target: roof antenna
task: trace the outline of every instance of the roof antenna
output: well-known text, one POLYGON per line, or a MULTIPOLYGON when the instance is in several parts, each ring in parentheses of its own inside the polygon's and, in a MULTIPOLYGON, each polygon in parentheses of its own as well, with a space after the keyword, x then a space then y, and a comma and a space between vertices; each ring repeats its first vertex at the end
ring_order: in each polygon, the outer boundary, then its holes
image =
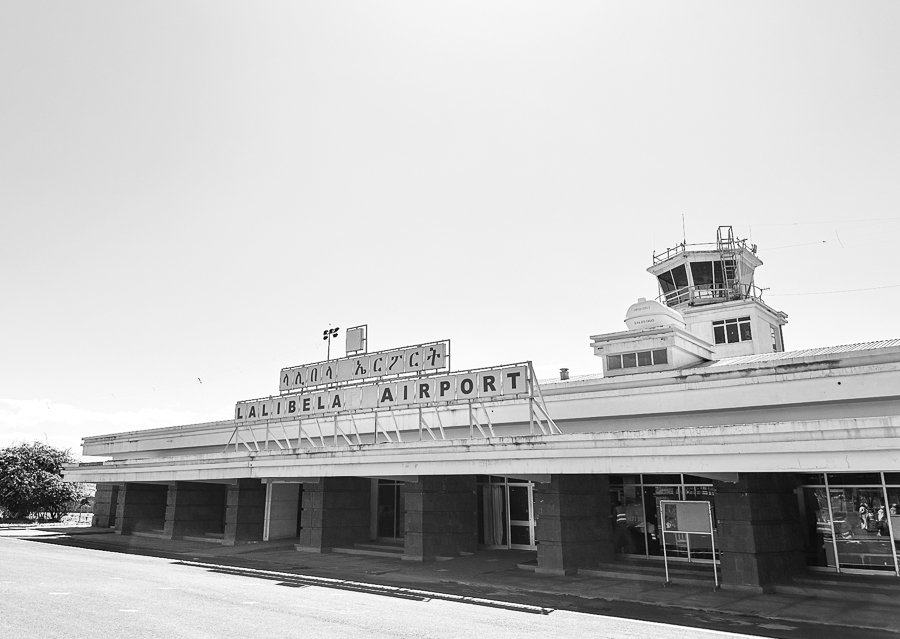
POLYGON ((683 240, 682 245, 685 246, 686 244, 686 239, 685 220, 685 216, 683 212, 682 214, 682 220, 683 240))

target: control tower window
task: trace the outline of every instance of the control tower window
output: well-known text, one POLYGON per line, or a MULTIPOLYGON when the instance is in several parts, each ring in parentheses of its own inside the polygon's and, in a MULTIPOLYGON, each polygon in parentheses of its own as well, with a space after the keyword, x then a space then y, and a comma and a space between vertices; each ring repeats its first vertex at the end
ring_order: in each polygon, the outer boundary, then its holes
POLYGON ((750 341, 752 338, 750 317, 742 317, 740 318, 716 321, 712 322, 714 334, 716 344, 733 343, 744 341, 750 341))
POLYGON ((660 365, 668 363, 667 353, 667 349, 657 349, 650 351, 644 351, 612 355, 607 356, 607 370, 617 370, 625 368, 631 368, 660 365))
POLYGON ((691 262, 691 271, 694 285, 698 287, 703 287, 712 288, 714 284, 712 262, 707 261, 703 262, 691 262))
POLYGON ((671 270, 661 273, 658 278, 667 302, 672 303, 678 303, 687 300, 688 294, 687 288, 688 286, 687 271, 683 264, 671 270))

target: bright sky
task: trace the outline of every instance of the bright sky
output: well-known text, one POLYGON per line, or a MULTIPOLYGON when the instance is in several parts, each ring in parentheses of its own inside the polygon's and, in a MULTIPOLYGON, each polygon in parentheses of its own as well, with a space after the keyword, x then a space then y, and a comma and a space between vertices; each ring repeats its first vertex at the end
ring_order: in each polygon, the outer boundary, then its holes
POLYGON ((371 351, 450 337, 455 370, 533 359, 540 377, 601 371, 588 336, 623 329, 624 311, 638 297, 656 297, 650 254, 682 241, 682 214, 688 242, 712 242, 721 223, 759 245, 757 280, 769 304, 790 314, 785 336, 788 350, 899 337, 900 286, 896 249, 900 226, 900 2, 488 2, 164 2, 25 0, 0 4, 0 445, 37 439, 80 453, 81 436, 231 418, 235 401, 276 393, 280 367, 325 359, 323 328, 368 323, 371 351))

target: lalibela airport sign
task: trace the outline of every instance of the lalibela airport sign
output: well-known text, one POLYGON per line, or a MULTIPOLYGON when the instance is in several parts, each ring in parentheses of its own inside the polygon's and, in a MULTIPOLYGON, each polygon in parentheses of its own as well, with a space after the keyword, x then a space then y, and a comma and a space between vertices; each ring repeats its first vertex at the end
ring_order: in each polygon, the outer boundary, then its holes
POLYGON ((286 420, 392 408, 514 398, 528 395, 530 391, 530 364, 523 363, 452 373, 447 370, 449 340, 372 353, 282 369, 279 384, 282 394, 276 397, 237 402, 234 419, 243 421, 286 420))

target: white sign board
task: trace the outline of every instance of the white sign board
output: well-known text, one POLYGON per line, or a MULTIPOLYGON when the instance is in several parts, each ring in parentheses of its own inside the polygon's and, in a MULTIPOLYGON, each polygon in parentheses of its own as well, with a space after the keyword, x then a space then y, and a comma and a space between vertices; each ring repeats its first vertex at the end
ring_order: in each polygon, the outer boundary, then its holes
POLYGON ((437 404, 496 398, 513 398, 528 395, 528 365, 513 365, 493 369, 392 380, 376 384, 349 386, 287 394, 271 398, 238 402, 235 409, 235 419, 247 421, 293 419, 342 413, 350 411, 405 407, 427 404, 437 404))
MULTIPOLYGON (((660 500, 660 512, 663 529, 662 543, 666 575, 666 584, 670 583, 669 576, 667 547, 672 535, 689 539, 691 534, 698 535, 709 535, 713 559, 716 555, 715 544, 715 536, 712 518, 712 510, 710 502, 702 501, 660 500)), ((718 590, 718 570, 715 560, 712 561, 715 587, 718 590)))
POLYGON ((325 385, 353 383, 384 376, 418 373, 441 370, 447 367, 447 356, 449 348, 449 341, 445 340, 421 345, 363 354, 310 364, 281 369, 279 387, 281 392, 325 385))
POLYGON ((689 501, 666 501, 664 505, 664 523, 666 532, 680 532, 712 534, 709 502, 703 501, 693 502, 689 501))

